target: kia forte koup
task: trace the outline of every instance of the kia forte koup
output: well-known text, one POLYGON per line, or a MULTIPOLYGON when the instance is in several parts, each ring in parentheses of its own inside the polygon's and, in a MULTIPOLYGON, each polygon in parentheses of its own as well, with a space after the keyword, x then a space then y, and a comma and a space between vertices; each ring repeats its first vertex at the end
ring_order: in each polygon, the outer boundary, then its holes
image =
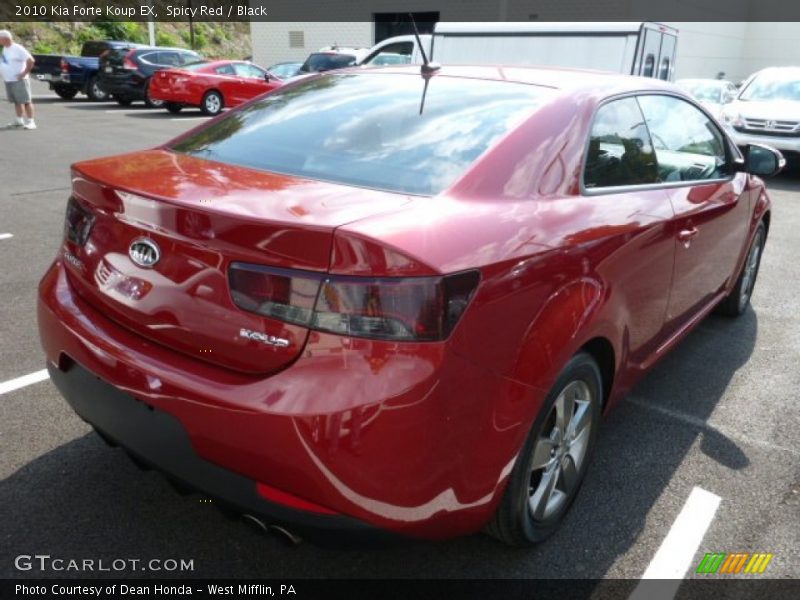
POLYGON ((73 409, 109 443, 123 447, 138 464, 159 470, 180 487, 204 494, 219 505, 305 537, 332 535, 444 538, 483 530, 512 545, 543 541, 562 523, 588 469, 601 418, 651 366, 713 310, 735 317, 747 311, 772 217, 763 180, 783 166, 779 152, 754 144, 741 153, 705 109, 671 84, 627 76, 536 68, 450 67, 421 72, 418 66, 319 74, 284 86, 152 150, 74 164, 62 247, 40 284, 37 318, 51 378, 73 409))

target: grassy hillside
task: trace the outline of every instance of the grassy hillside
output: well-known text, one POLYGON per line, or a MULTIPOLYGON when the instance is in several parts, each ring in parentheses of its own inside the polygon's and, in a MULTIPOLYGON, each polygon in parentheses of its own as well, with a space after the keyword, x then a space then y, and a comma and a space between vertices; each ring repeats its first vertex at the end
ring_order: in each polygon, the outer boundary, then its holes
MULTIPOLYGON (((0 29, 9 29, 15 36, 16 40, 25 46, 33 53, 78 54, 84 41, 103 39, 121 39, 148 44, 148 32, 146 23, 129 22, 62 22, 44 23, 24 22, 10 23, 0 22, 0 29)), ((243 58, 251 54, 249 23, 201 23, 194 23, 195 42, 194 49, 210 58, 243 58)), ((188 23, 155 23, 157 45, 190 48, 190 32, 188 23)))

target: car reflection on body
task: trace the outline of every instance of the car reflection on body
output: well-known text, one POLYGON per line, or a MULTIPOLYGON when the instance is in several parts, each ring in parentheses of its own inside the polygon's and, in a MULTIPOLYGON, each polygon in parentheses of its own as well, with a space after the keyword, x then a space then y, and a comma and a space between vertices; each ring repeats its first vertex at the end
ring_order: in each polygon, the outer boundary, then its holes
POLYGON ((676 86, 654 80, 596 73, 513 67, 448 67, 423 72, 417 67, 344 70, 297 80, 155 149, 75 164, 63 248, 40 284, 39 327, 52 379, 75 410, 104 436, 143 462, 231 508, 306 536, 389 533, 439 539, 484 530, 512 545, 536 543, 552 534, 567 514, 588 468, 601 419, 660 357, 712 310, 735 317, 747 311, 770 224, 771 204, 761 178, 781 168, 778 152, 751 145, 742 156, 718 124, 676 86), (144 238, 152 250, 143 266, 125 259, 144 238), (106 258, 113 257, 115 285, 92 275, 106 258))
POLYGON ((283 81, 270 72, 250 62, 229 60, 220 60, 209 62, 198 62, 178 68, 166 69, 156 72, 151 81, 149 88, 150 97, 163 103, 166 109, 172 113, 178 113, 185 107, 199 107, 203 113, 213 116, 219 114, 223 109, 237 106, 282 85, 283 81))

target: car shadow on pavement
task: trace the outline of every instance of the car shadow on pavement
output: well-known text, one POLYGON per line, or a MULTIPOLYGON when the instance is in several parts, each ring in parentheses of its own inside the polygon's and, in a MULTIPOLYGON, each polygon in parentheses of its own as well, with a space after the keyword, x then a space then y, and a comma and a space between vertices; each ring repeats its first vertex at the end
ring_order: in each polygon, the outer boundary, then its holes
POLYGON ((34 96, 33 101, 34 105, 41 104, 63 104, 70 107, 74 103, 81 105, 107 105, 111 103, 107 102, 93 101, 85 97, 77 97, 69 100, 54 96, 48 97, 34 96))
POLYGON ((775 177, 769 178, 766 182, 769 191, 776 190, 794 192, 800 192, 800 167, 794 166, 793 168, 785 169, 775 177))
POLYGON ((139 471, 120 450, 111 450, 94 434, 88 433, 36 458, 0 482, 0 506, 6 507, 0 525, 2 577, 81 576, 186 577, 233 577, 600 578, 607 574, 641 537, 646 521, 691 448, 698 443, 708 459, 730 469, 741 469, 749 462, 736 443, 704 423, 719 403, 735 372, 747 361, 754 349, 758 322, 752 308, 740 320, 710 316, 639 384, 628 401, 621 404, 605 420, 585 485, 557 535, 535 548, 509 548, 482 534, 443 542, 414 542, 370 548, 322 547, 306 543, 292 548, 229 519, 196 496, 178 496, 160 474, 139 471), (160 559, 171 558, 194 560, 194 571, 172 573, 131 570, 103 573, 17 571, 13 565, 16 555, 39 553, 67 559, 102 558, 109 564, 116 558, 160 559))
POLYGON ((135 103, 127 106, 123 106, 111 101, 112 102, 67 104, 65 108, 84 111, 101 111, 117 109, 121 111, 137 110, 146 111, 156 110, 147 107, 141 103, 135 103))
POLYGON ((199 110, 195 111, 181 112, 177 114, 170 113, 164 109, 155 109, 152 111, 124 115, 127 117, 137 119, 151 119, 155 120, 168 118, 180 120, 184 118, 188 120, 195 119, 210 119, 211 117, 202 113, 199 110))

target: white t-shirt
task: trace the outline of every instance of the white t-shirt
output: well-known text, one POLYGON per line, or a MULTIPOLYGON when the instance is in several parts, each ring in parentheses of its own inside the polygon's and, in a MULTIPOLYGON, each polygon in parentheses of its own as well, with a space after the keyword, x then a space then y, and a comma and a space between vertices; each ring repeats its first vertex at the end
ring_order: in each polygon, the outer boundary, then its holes
POLYGON ((29 58, 32 58, 31 54, 21 45, 17 43, 13 43, 8 47, 2 47, 2 53, 0 56, 0 74, 5 82, 10 82, 17 81, 19 76, 26 68, 26 63, 29 58))

